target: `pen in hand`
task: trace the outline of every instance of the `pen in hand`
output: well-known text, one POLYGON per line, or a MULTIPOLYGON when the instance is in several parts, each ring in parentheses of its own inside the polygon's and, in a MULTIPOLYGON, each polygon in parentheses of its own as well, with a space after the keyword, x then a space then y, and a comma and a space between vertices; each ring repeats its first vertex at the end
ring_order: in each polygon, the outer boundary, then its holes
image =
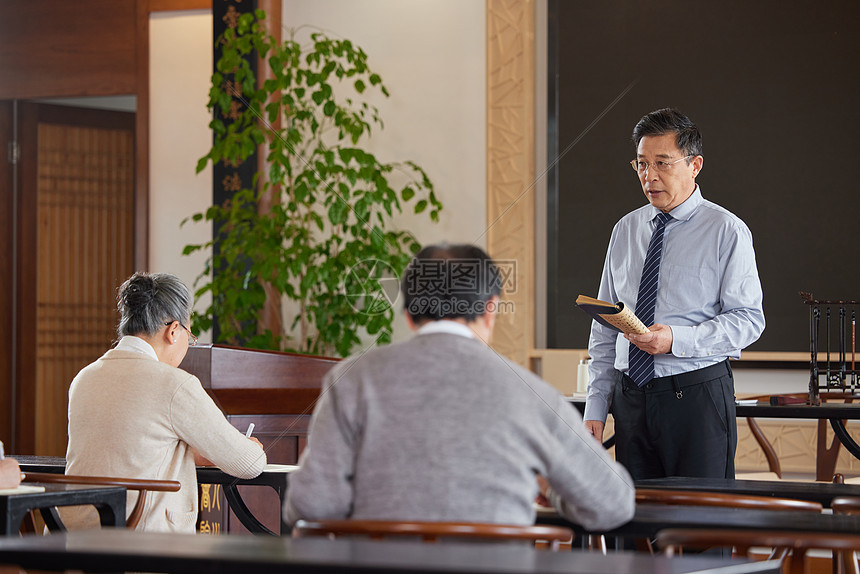
POLYGON ((246 438, 250 438, 255 426, 255 423, 251 422, 245 434, 246 438))

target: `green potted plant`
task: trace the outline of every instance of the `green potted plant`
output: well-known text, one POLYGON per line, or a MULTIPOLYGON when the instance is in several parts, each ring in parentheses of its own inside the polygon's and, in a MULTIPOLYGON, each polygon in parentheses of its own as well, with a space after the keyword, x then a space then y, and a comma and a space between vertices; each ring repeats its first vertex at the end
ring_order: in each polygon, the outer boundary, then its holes
POLYGON ((241 163, 261 145, 266 153, 267 172, 255 174, 255 184, 235 191, 229 200, 185 220, 212 221, 216 230, 212 242, 185 246, 184 254, 215 246, 195 284, 197 297, 210 292, 212 304, 194 314, 196 329, 207 330, 218 320, 218 341, 258 348, 290 350, 315 354, 347 356, 367 332, 379 343, 389 342, 397 277, 420 246, 411 232, 392 228, 392 217, 406 208, 437 221, 442 206, 425 171, 412 160, 386 164, 361 146, 373 130, 384 127, 375 106, 361 99, 370 89, 389 96, 381 78, 368 67, 366 52, 348 40, 332 38, 320 32, 311 33, 309 45, 301 46, 294 30, 283 44, 276 42, 260 23, 266 15, 260 11, 240 17, 236 26, 225 32, 210 91, 209 108, 218 111, 210 125, 215 135, 212 148, 197 164, 198 173, 210 162, 241 163), (267 300, 267 296, 285 300, 287 320, 278 328, 260 327, 260 314, 267 300), (260 88, 247 58, 256 53, 272 72, 260 88), (385 290, 387 280, 395 283, 385 290))

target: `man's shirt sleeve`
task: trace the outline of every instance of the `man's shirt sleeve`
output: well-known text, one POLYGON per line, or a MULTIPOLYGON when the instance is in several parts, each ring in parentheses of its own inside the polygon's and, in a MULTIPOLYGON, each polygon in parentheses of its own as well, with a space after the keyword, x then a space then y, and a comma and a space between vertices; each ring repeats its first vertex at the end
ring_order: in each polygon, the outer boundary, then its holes
MULTIPOLYGON (((596 420, 605 422, 609 409, 614 386, 620 374, 615 368, 616 346, 619 333, 593 320, 589 342, 589 355, 592 360, 589 367, 589 382, 587 400, 583 420, 596 420)), ((617 224, 611 236, 605 259, 598 295, 598 299, 614 303, 618 301, 611 272, 611 255, 616 238, 617 224)))
POLYGON ((683 358, 702 358, 717 355, 738 357, 741 350, 758 339, 766 326, 762 303, 763 295, 757 270, 751 232, 743 223, 735 222, 724 235, 720 247, 720 291, 719 295, 720 313, 712 319, 690 326, 672 326, 673 336, 672 355, 683 358))

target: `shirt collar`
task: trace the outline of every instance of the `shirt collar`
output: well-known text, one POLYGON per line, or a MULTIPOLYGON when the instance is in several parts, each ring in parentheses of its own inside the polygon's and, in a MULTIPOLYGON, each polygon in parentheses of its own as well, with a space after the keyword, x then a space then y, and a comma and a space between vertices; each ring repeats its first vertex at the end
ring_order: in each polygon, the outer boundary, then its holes
POLYGON ((159 360, 154 348, 147 341, 135 336, 123 336, 114 349, 118 350, 136 352, 149 356, 155 360, 159 360))
POLYGON ((467 326, 459 322, 448 320, 438 320, 429 322, 419 328, 416 335, 421 335, 441 333, 452 334, 471 338, 475 337, 474 332, 467 326))
MULTIPOLYGON (((690 197, 686 199, 683 203, 674 208, 670 213, 673 219, 686 221, 691 217, 703 200, 700 188, 697 184, 693 192, 690 197)), ((653 206, 650 206, 650 214, 649 221, 653 221, 660 211, 660 210, 653 206)))

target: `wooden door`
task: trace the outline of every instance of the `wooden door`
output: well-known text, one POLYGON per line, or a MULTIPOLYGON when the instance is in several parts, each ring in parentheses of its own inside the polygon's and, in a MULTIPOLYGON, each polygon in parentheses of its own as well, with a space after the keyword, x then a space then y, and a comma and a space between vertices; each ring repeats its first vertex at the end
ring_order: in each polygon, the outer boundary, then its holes
POLYGON ((18 106, 18 140, 21 148, 17 208, 18 230, 15 305, 18 311, 16 319, 15 418, 15 452, 62 456, 66 455, 68 387, 76 372, 105 352, 115 338, 117 286, 133 272, 134 244, 134 177, 135 153, 134 114, 49 105, 23 103, 18 106))

